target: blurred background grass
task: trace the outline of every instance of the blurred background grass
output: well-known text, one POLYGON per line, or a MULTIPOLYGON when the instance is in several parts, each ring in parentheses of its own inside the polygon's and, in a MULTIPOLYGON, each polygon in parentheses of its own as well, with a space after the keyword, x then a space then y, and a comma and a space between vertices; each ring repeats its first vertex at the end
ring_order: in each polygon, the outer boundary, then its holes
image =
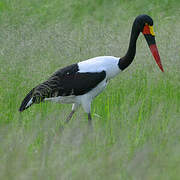
POLYGON ((121 0, 117 1, 99 0, 79 0, 75 1, 69 0, 34 0, 30 1, 16 0, 1 0, 0 5, 0 137, 0 179, 107 179, 180 179, 180 157, 179 152, 180 130, 180 107, 180 70, 180 36, 179 32, 180 26, 180 0, 144 0, 121 0), (157 43, 166 73, 161 73, 154 61, 143 37, 140 36, 137 45, 137 55, 132 65, 117 77, 110 82, 106 90, 94 100, 92 108, 94 131, 89 133, 87 125, 87 117, 81 109, 76 114, 70 123, 65 128, 63 132, 59 132, 59 126, 64 123, 65 118, 71 109, 71 105, 45 103, 33 106, 21 114, 17 111, 22 99, 31 88, 48 78, 58 68, 99 55, 113 55, 119 57, 123 56, 127 49, 131 27, 134 19, 138 15, 145 13, 153 17, 157 43))

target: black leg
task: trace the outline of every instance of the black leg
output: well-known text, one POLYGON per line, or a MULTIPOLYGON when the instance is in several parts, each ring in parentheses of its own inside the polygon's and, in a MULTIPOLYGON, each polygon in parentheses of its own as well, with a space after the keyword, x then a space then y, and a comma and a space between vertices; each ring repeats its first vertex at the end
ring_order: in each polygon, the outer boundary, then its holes
MULTIPOLYGON (((66 123, 68 123, 72 117, 75 111, 76 110, 72 110, 70 114, 68 116, 65 122, 66 123)), ((63 131, 64 127, 62 124, 60 127, 60 131, 63 131)))
POLYGON ((65 122, 68 123, 72 117, 75 112, 75 110, 72 110, 70 114, 68 116, 65 122))
POLYGON ((92 125, 92 120, 91 115, 92 114, 88 113, 88 123, 91 127, 92 125))

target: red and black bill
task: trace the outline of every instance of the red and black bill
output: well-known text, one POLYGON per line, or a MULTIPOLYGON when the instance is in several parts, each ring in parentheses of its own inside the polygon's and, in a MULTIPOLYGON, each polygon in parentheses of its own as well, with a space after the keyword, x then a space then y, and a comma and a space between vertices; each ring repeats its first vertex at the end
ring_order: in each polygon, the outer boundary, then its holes
POLYGON ((147 23, 144 27, 143 32, 142 32, 144 35, 149 47, 154 58, 157 64, 161 70, 163 73, 164 71, 161 61, 157 46, 156 45, 155 38, 155 34, 153 30, 153 26, 147 25, 147 23))

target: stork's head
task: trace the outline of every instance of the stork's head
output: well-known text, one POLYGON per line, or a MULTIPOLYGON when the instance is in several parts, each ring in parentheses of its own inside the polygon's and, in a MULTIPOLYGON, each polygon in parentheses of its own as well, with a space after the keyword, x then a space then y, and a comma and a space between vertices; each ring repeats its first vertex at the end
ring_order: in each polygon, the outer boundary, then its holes
POLYGON ((163 67, 161 63, 161 61, 158 51, 156 44, 155 38, 155 34, 153 28, 153 21, 151 17, 147 15, 141 15, 137 17, 135 21, 137 25, 137 27, 139 30, 144 36, 150 49, 153 56, 155 60, 162 72, 164 72, 163 67))

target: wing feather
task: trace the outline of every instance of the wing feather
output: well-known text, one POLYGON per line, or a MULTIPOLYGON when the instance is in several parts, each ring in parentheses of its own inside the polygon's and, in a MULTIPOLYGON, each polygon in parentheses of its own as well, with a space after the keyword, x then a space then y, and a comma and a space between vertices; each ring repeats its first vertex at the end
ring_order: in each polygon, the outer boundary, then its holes
POLYGON ((41 99, 47 98, 61 96, 78 95, 82 95, 88 92, 98 85, 101 81, 105 79, 106 75, 106 71, 96 72, 79 72, 78 66, 77 64, 73 64, 73 65, 65 67, 65 68, 59 70, 52 75, 48 80, 37 86, 34 90, 33 96, 35 97, 34 99, 36 103, 37 103, 43 100, 41 99))

